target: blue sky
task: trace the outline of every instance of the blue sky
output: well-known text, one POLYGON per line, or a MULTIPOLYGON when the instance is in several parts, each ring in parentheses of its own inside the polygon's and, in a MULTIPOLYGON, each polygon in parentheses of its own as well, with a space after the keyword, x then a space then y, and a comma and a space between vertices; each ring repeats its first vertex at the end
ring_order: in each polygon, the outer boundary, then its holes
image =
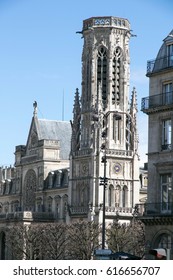
POLYGON ((139 149, 141 160, 141 166, 147 159, 146 155, 147 151, 147 116, 140 111, 141 98, 149 95, 149 82, 145 75, 147 60, 155 58, 163 40, 173 28, 173 4, 172 0, 125 0, 121 1, 117 0, 109 0, 105 1, 91 0, 84 1, 78 0, 65 0, 61 1, 55 0, 0 0, 0 101, 1 99, 0 120, 1 137, 0 144, 0 166, 14 164, 14 153, 16 145, 26 144, 29 129, 33 113, 33 103, 35 99, 38 104, 38 117, 41 118, 62 120, 63 116, 62 110, 63 96, 64 93, 64 120, 68 120, 72 119, 73 102, 75 89, 78 87, 81 93, 81 58, 83 42, 80 35, 75 32, 82 30, 82 23, 84 19, 95 16, 114 16, 126 18, 130 21, 132 32, 138 37, 132 37, 130 42, 131 68, 131 75, 130 94, 134 86, 136 87, 138 99, 138 105, 139 149))

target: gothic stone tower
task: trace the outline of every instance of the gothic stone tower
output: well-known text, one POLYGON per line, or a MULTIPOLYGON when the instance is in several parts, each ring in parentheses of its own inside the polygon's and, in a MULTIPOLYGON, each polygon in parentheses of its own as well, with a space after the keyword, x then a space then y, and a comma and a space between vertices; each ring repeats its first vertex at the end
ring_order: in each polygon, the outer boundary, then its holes
POLYGON ((128 20, 122 18, 112 17, 93 17, 83 21, 83 30, 80 32, 84 41, 82 57, 82 90, 81 99, 77 88, 75 95, 72 126, 72 134, 70 168, 69 219, 86 219, 102 222, 103 203, 105 200, 105 216, 106 220, 120 219, 127 220, 132 216, 133 205, 138 202, 139 189, 138 144, 136 121, 137 106, 136 101, 136 92, 133 88, 131 102, 129 102, 129 65, 130 61, 129 52, 130 26, 128 20))

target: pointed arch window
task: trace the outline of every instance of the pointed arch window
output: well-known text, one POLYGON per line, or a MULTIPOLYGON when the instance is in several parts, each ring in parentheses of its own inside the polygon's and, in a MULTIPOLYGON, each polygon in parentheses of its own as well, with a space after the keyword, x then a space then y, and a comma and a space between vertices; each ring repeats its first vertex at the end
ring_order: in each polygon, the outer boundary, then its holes
POLYGON ((107 99, 107 74, 108 70, 107 61, 107 53, 106 49, 102 46, 99 50, 98 52, 97 63, 97 92, 99 92, 100 85, 101 87, 102 99, 103 109, 107 108, 106 107, 107 99))
POLYGON ((121 48, 117 47, 114 53, 114 55, 112 63, 112 103, 115 104, 115 103, 118 104, 120 100, 120 96, 121 82, 121 61, 122 53, 121 48))

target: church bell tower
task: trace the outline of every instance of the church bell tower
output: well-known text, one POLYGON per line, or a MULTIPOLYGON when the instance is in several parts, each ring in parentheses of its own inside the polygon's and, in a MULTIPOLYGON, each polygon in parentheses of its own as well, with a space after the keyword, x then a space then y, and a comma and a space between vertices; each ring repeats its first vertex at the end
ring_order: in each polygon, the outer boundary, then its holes
POLYGON ((83 21, 83 28, 81 33, 84 40, 82 56, 82 91, 80 97, 78 88, 76 90, 74 104, 72 126, 72 135, 70 161, 69 219, 86 219, 102 222, 103 210, 105 213, 105 219, 112 220, 116 218, 121 219, 127 219, 132 215, 133 207, 138 201, 139 190, 138 143, 138 137, 136 119, 137 108, 136 95, 136 91, 134 87, 129 101, 129 86, 130 72, 129 68, 130 60, 129 52, 130 26, 129 21, 125 18, 111 17, 93 17, 83 21))

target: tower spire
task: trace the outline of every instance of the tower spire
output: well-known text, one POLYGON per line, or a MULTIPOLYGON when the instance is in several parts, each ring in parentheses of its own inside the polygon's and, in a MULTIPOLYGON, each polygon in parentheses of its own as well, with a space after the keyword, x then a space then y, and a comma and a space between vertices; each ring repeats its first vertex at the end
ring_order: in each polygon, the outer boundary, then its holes
POLYGON ((137 95, 135 87, 133 87, 132 94, 130 109, 130 113, 133 121, 133 126, 132 130, 134 137, 133 135, 134 139, 134 149, 136 152, 137 154, 138 148, 139 138, 137 126, 137 111, 138 113, 137 104, 137 95))
POLYGON ((79 150, 80 146, 80 129, 81 111, 80 104, 79 91, 77 87, 76 89, 74 101, 73 112, 73 122, 71 122, 72 128, 72 138, 71 142, 72 146, 72 152, 79 150))

